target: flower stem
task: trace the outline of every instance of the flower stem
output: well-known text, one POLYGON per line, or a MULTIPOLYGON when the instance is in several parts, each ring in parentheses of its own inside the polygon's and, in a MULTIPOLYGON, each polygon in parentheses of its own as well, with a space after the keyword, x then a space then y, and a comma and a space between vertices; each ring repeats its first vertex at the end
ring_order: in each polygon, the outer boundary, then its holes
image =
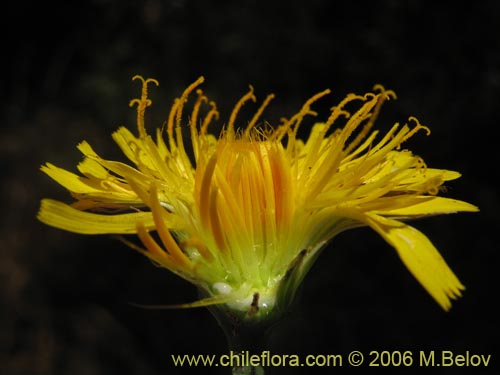
POLYGON ((235 359, 232 364, 232 375, 264 375, 264 369, 261 363, 254 365, 253 362, 248 360, 251 356, 255 355, 260 356, 264 349, 267 339, 267 330, 252 325, 248 326, 244 325, 223 328, 227 339, 230 356, 235 359))
POLYGON ((262 358, 262 354, 266 349, 268 333, 271 327, 270 321, 262 320, 243 319, 225 308, 213 307, 208 309, 216 319, 223 330, 228 344, 229 356, 231 363, 233 375, 264 375, 264 368, 256 356, 262 358), (253 356, 254 360, 250 360, 253 356))
POLYGON ((263 367, 259 365, 260 366, 253 366, 233 367, 232 370, 232 375, 263 375, 265 374, 264 369, 263 367))

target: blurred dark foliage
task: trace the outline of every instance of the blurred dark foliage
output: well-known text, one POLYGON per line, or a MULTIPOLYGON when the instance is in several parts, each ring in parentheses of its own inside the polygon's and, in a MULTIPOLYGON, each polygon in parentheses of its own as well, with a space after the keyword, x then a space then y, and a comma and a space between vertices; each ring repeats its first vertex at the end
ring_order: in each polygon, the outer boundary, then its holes
MULTIPOLYGON (((329 86, 334 91, 326 108, 351 91, 365 93, 377 82, 396 91, 400 99, 385 106, 379 124, 382 128, 413 114, 432 129, 432 136, 417 135, 408 146, 433 166, 461 171, 464 177, 449 184, 448 195, 477 204, 482 212, 427 219, 413 224, 429 236, 468 288, 449 313, 444 313, 409 274, 390 247, 366 228, 342 234, 326 249, 304 283, 299 304, 276 329, 268 348, 275 353, 347 353, 351 350, 449 350, 493 355, 491 367, 479 371, 484 374, 498 371, 498 279, 499 190, 495 182, 499 160, 496 131, 500 124, 500 2, 402 1, 223 1, 155 0, 139 1, 95 0, 75 2, 27 1, 20 0, 2 5, 2 45, 0 162, 2 208, 0 242, 0 375, 186 374, 194 370, 173 368, 169 354, 221 354, 226 351, 223 333, 206 310, 153 311, 134 308, 128 303, 159 304, 187 302, 197 298, 194 288, 165 270, 159 269, 112 237, 75 235, 41 225, 35 218, 41 197, 70 200, 65 191, 38 170, 46 160, 72 170, 81 158, 75 144, 86 138, 100 154, 109 158, 121 157, 109 134, 122 123, 134 128, 134 111, 128 108, 128 101, 139 94, 139 85, 129 79, 136 74, 158 78, 161 86, 151 92, 154 104, 147 116, 150 130, 162 124, 174 97, 201 74, 205 76, 204 92, 217 101, 223 116, 252 83, 260 99, 272 91, 278 95, 264 117, 272 123, 295 112, 310 95, 329 86)), ((270 369, 268 373, 303 373, 291 368, 270 369)), ((223 373, 218 369, 197 368, 198 373, 223 373)), ((454 368, 453 374, 470 373, 471 368, 454 368)), ((318 370, 345 373, 348 367, 318 370)), ((423 369, 413 366, 404 373, 420 373, 423 369)), ((400 368, 385 368, 384 373, 399 373, 400 368)))

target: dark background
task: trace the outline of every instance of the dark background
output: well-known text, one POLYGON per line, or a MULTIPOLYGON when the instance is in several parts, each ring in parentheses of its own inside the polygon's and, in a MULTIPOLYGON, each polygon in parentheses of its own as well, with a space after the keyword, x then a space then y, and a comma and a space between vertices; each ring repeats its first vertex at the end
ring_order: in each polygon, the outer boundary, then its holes
MULTIPOLYGON (((332 105, 350 91, 365 93, 377 82, 397 91, 399 99, 385 105, 379 125, 382 129, 413 114, 433 130, 430 138, 419 134, 406 145, 424 158, 429 166, 461 171, 463 178, 450 183, 447 195, 479 205, 481 213, 431 218, 413 224, 429 236, 468 289, 460 300, 445 314, 412 277, 389 246, 367 228, 344 233, 331 243, 306 279, 298 305, 270 338, 269 348, 274 353, 301 354, 346 354, 352 350, 413 350, 429 350, 493 355, 489 369, 454 368, 450 374, 491 373, 498 370, 498 233, 497 145, 495 133, 500 125, 500 3, 496 1, 461 2, 443 1, 234 1, 136 1, 95 0, 78 2, 16 1, 2 5, 2 45, 0 162, 2 207, 0 241, 0 375, 185 374, 190 369, 173 369, 170 354, 224 354, 225 342, 221 331, 207 310, 151 311, 132 307, 127 303, 164 304, 187 302, 197 298, 194 288, 107 236, 81 236, 41 225, 35 218, 41 197, 70 200, 65 191, 38 170, 45 160, 74 171, 81 157, 75 145, 86 138, 104 158, 120 157, 110 135, 122 123, 135 128, 135 111, 128 108, 128 101, 139 94, 139 85, 129 79, 136 74, 158 78, 160 87, 151 92, 154 103, 148 118, 149 130, 161 125, 175 96, 200 75, 206 76, 205 92, 219 104, 223 117, 251 83, 262 100, 269 91, 278 95, 264 117, 271 122, 294 113, 311 94, 328 87, 333 90, 332 105)), ((427 370, 414 366, 410 368, 385 368, 383 373, 419 373, 427 370)), ((315 370, 322 373, 346 373, 347 367, 315 370)), ((271 369, 268 373, 304 373, 294 369, 271 369)), ((204 368, 198 368, 196 373, 224 373, 204 368)), ((364 367, 367 374, 377 369, 364 367)))

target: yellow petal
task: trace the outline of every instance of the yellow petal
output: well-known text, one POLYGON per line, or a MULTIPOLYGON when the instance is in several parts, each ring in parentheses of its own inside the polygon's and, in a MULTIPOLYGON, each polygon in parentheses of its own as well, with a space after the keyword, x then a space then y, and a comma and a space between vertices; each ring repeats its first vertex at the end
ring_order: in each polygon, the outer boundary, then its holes
POLYGON ((415 217, 442 214, 447 214, 459 212, 476 212, 480 210, 473 205, 463 201, 448 198, 433 196, 399 197, 395 196, 380 199, 381 202, 374 201, 372 208, 367 207, 368 210, 378 214, 402 217, 415 217))
POLYGON ((143 140, 136 137, 125 127, 121 127, 111 135, 114 140, 122 150, 126 157, 130 160, 135 164, 139 166, 144 166, 150 169, 154 170, 154 166, 149 159, 149 156, 146 150, 143 140))
POLYGON ((438 169, 428 168, 424 171, 422 170, 417 173, 413 173, 406 177, 401 179, 399 182, 400 185, 407 186, 416 185, 424 183, 427 181, 438 179, 443 182, 457 179, 461 177, 461 173, 454 171, 438 169))
POLYGON ((457 179, 461 177, 460 173, 455 171, 438 169, 431 168, 427 168, 425 174, 426 174, 428 178, 432 178, 437 175, 440 175, 443 181, 449 181, 457 179))
POLYGON ((64 187, 70 191, 74 193, 81 194, 89 194, 99 192, 101 191, 90 186, 79 176, 73 173, 49 163, 41 167, 41 171, 45 173, 54 180, 64 187))
POLYGON ((99 158, 96 152, 95 152, 87 141, 82 141, 81 143, 77 145, 77 147, 85 156, 93 158, 99 158))
POLYGON ((122 234, 137 233, 137 223, 141 222, 144 227, 148 229, 155 229, 154 221, 151 212, 141 212, 112 215, 105 215, 86 212, 78 210, 64 203, 49 199, 42 199, 41 206, 38 215, 39 220, 48 225, 75 233, 86 234, 122 234))
POLYGON ((78 164, 77 168, 82 174, 88 177, 93 177, 97 179, 104 179, 108 178, 109 174, 107 170, 97 161, 91 158, 86 157, 82 162, 78 164))
POLYGON ((136 155, 137 150, 132 148, 137 144, 140 140, 133 135, 126 127, 121 127, 113 133, 112 136, 115 141, 122 150, 126 157, 135 163, 137 159, 137 153, 136 155))
MULTIPOLYGON (((80 176, 66 170, 48 163, 40 169, 61 185, 70 191, 76 197, 81 200, 87 199, 103 202, 118 204, 124 204, 133 205, 142 203, 133 191, 125 185, 112 180, 102 180, 96 177, 88 178, 80 176)), ((89 161, 79 165, 83 173, 90 173, 94 172, 97 174, 101 173, 95 164, 91 163, 90 159, 85 159, 89 161)), ((119 166, 122 163, 110 162, 116 169, 115 164, 119 166)), ((106 165, 107 161, 102 161, 102 165, 106 165)), ((127 166, 131 170, 133 169, 127 166)))
POLYGON ((444 310, 449 310, 451 306, 451 300, 461 296, 461 290, 465 289, 434 246, 426 236, 414 228, 398 221, 381 217, 373 214, 365 215, 366 218, 365 222, 376 231, 391 245, 395 248, 402 261, 413 275, 444 310))

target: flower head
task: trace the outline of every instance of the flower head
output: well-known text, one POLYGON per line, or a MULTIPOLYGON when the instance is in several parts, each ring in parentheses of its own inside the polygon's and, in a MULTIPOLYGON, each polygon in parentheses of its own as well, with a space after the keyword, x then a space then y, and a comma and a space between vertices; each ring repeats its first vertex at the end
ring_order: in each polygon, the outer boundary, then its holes
POLYGON ((220 304, 247 317, 262 317, 286 310, 294 296, 296 289, 326 243, 341 231, 361 226, 370 226, 394 248, 405 265, 432 297, 446 310, 464 288, 427 237, 403 221, 424 216, 464 211, 477 211, 476 207, 465 202, 438 196, 444 182, 460 177, 458 172, 428 168, 422 158, 402 148, 403 143, 419 132, 431 133, 412 116, 403 127, 396 123, 385 136, 371 130, 383 103, 396 95, 378 86, 365 96, 350 94, 330 110, 329 118, 315 124, 305 142, 297 138, 298 130, 305 117, 317 115, 310 107, 331 92, 326 90, 311 97, 294 116, 282 119, 278 127, 261 126, 258 119, 274 96, 269 94, 244 128, 237 127, 239 110, 249 101, 256 101, 252 87, 237 103, 218 138, 208 132, 208 125, 219 118, 215 103, 209 100, 199 88, 203 77, 191 84, 173 104, 165 129, 157 129, 155 139, 146 130, 144 118, 146 108, 152 104, 148 96, 148 85, 158 85, 157 81, 136 76, 142 83, 142 95, 129 104, 137 106, 137 135, 122 126, 112 136, 133 166, 101 158, 86 141, 77 146, 85 157, 78 166, 81 176, 47 163, 41 170, 70 191, 76 201, 71 205, 48 199, 43 199, 38 218, 49 225, 81 234, 137 234, 143 247, 124 239, 126 243, 157 263, 196 285, 207 298, 180 307, 220 304), (190 96, 196 96, 190 116, 185 116, 185 106, 190 96))

